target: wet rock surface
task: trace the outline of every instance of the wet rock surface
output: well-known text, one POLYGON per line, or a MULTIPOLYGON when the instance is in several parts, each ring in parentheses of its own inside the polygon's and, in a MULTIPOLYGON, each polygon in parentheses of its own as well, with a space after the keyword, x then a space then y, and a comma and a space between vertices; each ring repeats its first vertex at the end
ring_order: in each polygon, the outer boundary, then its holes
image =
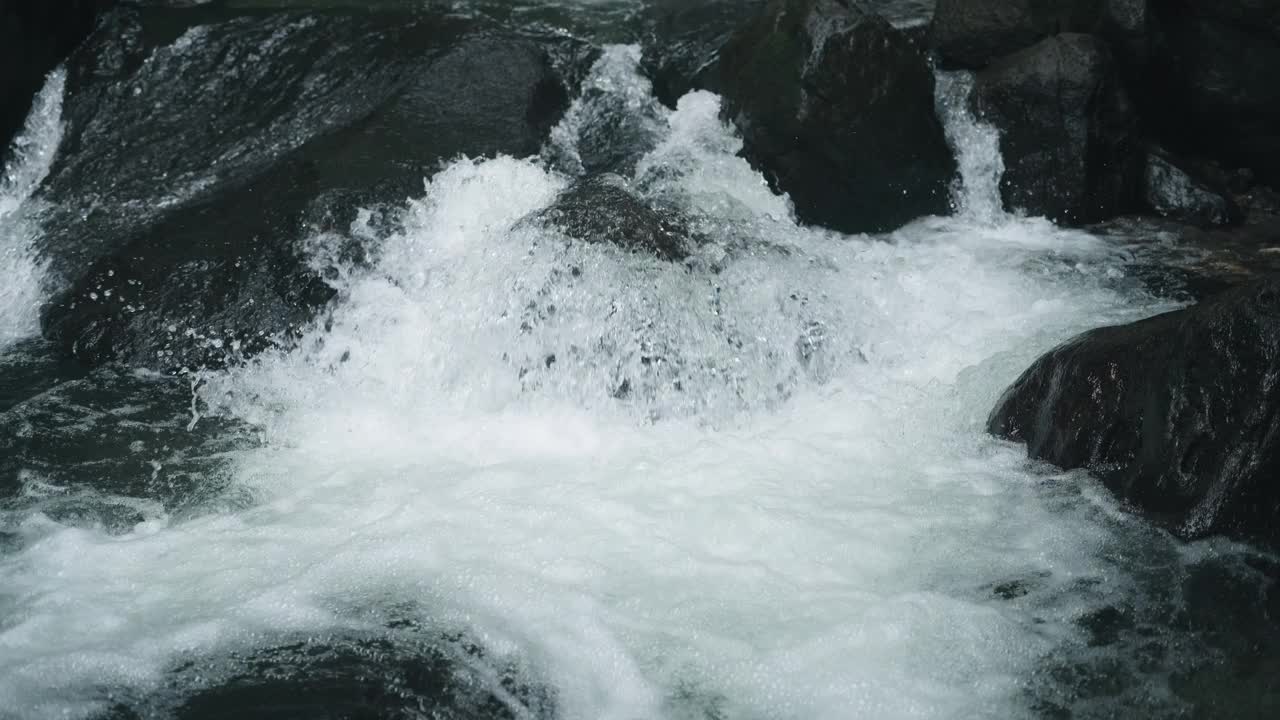
POLYGON ((1099 0, 938 0, 928 34, 928 42, 948 64, 971 68, 980 68, 1000 57, 1030 46, 1047 37, 1063 32, 1091 32, 1099 25, 1103 15, 1099 0))
POLYGON ((1042 357, 1007 391, 990 418, 989 429, 996 435, 1027 444, 1030 455, 1062 467, 1090 469, 1117 495, 1187 539, 1222 533, 1280 546, 1280 486, 1275 481, 1280 465, 1280 431, 1275 373, 1280 363, 1280 276, 1273 275, 1219 295, 1199 305, 1125 326, 1104 328, 1084 334, 1042 357))
POLYGON ((692 241, 687 224, 675 211, 652 207, 628 190, 622 178, 605 175, 580 181, 567 190, 546 210, 539 214, 541 221, 554 225, 570 237, 583 242, 612 244, 632 251, 649 253, 663 259, 676 261, 687 258, 692 241))
POLYGON ((1000 188, 1006 207, 1070 224, 1096 222, 1137 208, 1142 175, 1142 150, 1135 135, 1137 119, 1117 73, 1108 45, 1092 35, 1064 34, 1049 38, 1027 49, 1005 57, 978 74, 973 101, 978 116, 1001 129, 1000 148, 1006 165, 1000 188))
POLYGON ((1195 168, 1159 148, 1151 148, 1147 151, 1143 176, 1143 200, 1150 209, 1165 217, 1173 217, 1203 226, 1229 225, 1240 220, 1242 211, 1231 197, 1227 188, 1197 172, 1195 168))
POLYGON ((725 116, 735 123, 744 137, 746 157, 763 170, 777 188, 790 194, 801 220, 846 232, 887 231, 921 215, 947 212, 948 188, 956 167, 933 109, 934 78, 922 50, 908 36, 856 4, 837 0, 776 0, 759 16, 737 31, 720 52, 720 85, 726 101, 725 116))
POLYGON ((317 231, 349 232, 358 208, 402 201, 420 191, 423 180, 456 155, 535 154, 566 107, 572 90, 556 66, 577 61, 572 39, 526 36, 464 20, 411 13, 277 13, 262 17, 196 8, 119 12, 72 61, 67 139, 42 195, 59 208, 48 221, 47 251, 53 271, 69 288, 44 312, 45 333, 89 366, 113 360, 162 369, 211 366, 238 359, 290 338, 332 295, 320 272, 302 261, 302 242, 317 231))

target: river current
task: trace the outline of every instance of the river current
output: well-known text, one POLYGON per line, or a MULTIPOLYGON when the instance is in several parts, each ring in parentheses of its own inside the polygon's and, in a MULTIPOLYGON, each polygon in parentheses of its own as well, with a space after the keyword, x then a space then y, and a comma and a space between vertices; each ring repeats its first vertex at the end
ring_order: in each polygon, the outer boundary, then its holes
MULTIPOLYGON (((141 490, 86 490, 32 464, 11 467, 15 491, 0 513, 0 718, 216 716, 298 695, 298 708, 356 676, 378 687, 389 717, 728 718, 996 718, 1041 716, 1178 715, 1199 692, 1193 664, 1220 651, 1171 617, 1197 612, 1182 591, 1202 575, 1250 578, 1252 550, 1217 541, 1184 546, 1124 512, 1091 477, 1028 463, 1024 449, 984 434, 986 415, 1004 389, 1041 353, 1080 331, 1174 308, 1134 278, 1132 246, 1000 210, 996 137, 963 112, 964 76, 941 76, 938 103, 963 172, 950 217, 926 217, 885 236, 846 236, 796 224, 791 207, 745 161, 712 93, 691 92, 671 111, 651 98, 635 46, 609 46, 586 83, 601 91, 575 103, 540 157, 460 158, 429 179, 384 233, 366 212, 345 237, 367 238, 373 250, 360 264, 343 258, 341 238, 319 234, 309 241, 311 260, 328 271, 339 298, 298 344, 228 370, 185 374, 179 386, 148 373, 119 370, 113 382, 182 396, 181 427, 149 427, 133 401, 67 413, 66 424, 128 446, 141 490), (684 264, 572 240, 538 216, 567 185, 580 131, 601 114, 623 112, 649 145, 623 183, 638 195, 688 216, 699 246, 684 264), (179 504, 165 499, 193 485, 203 489, 179 504), (239 696, 249 674, 263 695, 239 696)), ((30 242, 40 225, 31 196, 58 142, 62 76, 51 75, 0 191, 0 345, 17 368, 37 333, 42 271, 30 242)))

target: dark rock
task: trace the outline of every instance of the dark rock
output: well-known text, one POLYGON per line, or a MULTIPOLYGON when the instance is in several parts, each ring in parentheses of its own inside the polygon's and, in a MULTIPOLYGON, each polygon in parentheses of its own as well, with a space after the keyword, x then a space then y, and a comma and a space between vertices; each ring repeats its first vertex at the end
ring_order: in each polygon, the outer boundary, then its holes
MULTIPOLYGON (((1093 32, 1099 28, 1103 15, 1103 0, 937 0, 928 38, 929 45, 937 50, 943 61, 951 65, 972 68, 982 68, 994 59, 1028 47, 1047 37, 1063 32, 1093 32)), ((1141 21, 1134 14, 1140 12, 1141 3, 1130 0, 1113 0, 1105 5, 1112 6, 1122 22, 1133 24, 1141 21)))
POLYGON ((580 181, 561 194, 552 205, 539 215, 542 220, 557 227, 570 237, 587 243, 610 243, 629 250, 650 253, 667 260, 683 260, 689 253, 690 232, 683 220, 673 211, 651 207, 627 190, 621 178, 605 175, 580 181))
POLYGON ((684 0, 653 0, 646 7, 648 18, 643 66, 653 83, 654 95, 665 105, 674 109, 680 97, 695 89, 719 91, 719 73, 718 62, 720 50, 744 19, 760 14, 768 0, 706 0, 699 2, 684 0))
POLYGON ((720 76, 726 115, 736 123, 744 138, 746 155, 777 188, 790 194, 801 220, 846 232, 888 231, 922 215, 944 213, 949 208, 948 187, 955 173, 955 163, 934 110, 934 77, 922 50, 881 18, 842 0, 773 0, 766 11, 734 34, 720 53, 720 76))
POLYGON ((1252 168, 1262 182, 1280 185, 1280 84, 1265 70, 1280 67, 1280 4, 1264 0, 1226 0, 1210 3, 1181 0, 1151 0, 1149 47, 1131 84, 1143 115, 1152 132, 1170 149, 1186 155, 1215 157, 1232 166, 1252 168))
POLYGON ((1231 198, 1227 188, 1217 186, 1212 180, 1197 172, 1194 167, 1158 148, 1152 148, 1147 151, 1143 182, 1143 194, 1146 205, 1155 212, 1166 217, 1172 217, 1200 225, 1228 225, 1240 220, 1241 210, 1231 198))
POLYGON ((1030 48, 1003 58, 978 75, 973 96, 976 115, 1001 129, 1000 145, 1005 167, 1000 189, 1006 206, 1071 224, 1095 222, 1138 207, 1142 175, 1142 150, 1134 136, 1136 120, 1106 44, 1092 35, 1064 34, 1049 38, 1030 48))
POLYGON ((69 62, 64 139, 41 196, 56 208, 45 227, 55 274, 70 266, 70 272, 128 240, 131 233, 187 204, 199 203, 229 187, 241 186, 308 141, 362 121, 403 88, 415 72, 421 72, 430 53, 455 44, 468 25, 393 13, 350 16, 280 13, 257 16, 203 9, 123 8, 112 13, 69 62))
POLYGON ((1103 328, 1083 334, 1039 359, 1003 396, 988 422, 991 433, 1027 444, 1030 456, 1067 468, 1088 468, 1116 495, 1161 522, 1184 539, 1221 533, 1280 546, 1280 382, 1280 278, 1278 274, 1227 292, 1200 305, 1124 326, 1103 328))
POLYGON ((126 18, 122 56, 146 58, 116 63, 110 45, 80 59, 67 144, 44 192, 65 210, 51 218, 46 255, 69 288, 44 313, 45 334, 89 365, 115 360, 164 369, 223 364, 286 340, 334 294, 317 268, 305 260, 301 241, 320 232, 347 234, 358 208, 403 201, 444 163, 460 155, 534 155, 568 104, 569 90, 554 68, 553 52, 574 41, 524 36, 432 16, 369 13, 233 17, 186 32, 173 30, 173 10, 126 18))
POLYGON ((0 4, 0 90, 0 164, 2 164, 10 141, 19 130, 31 107, 32 99, 43 83, 47 73, 53 69, 90 33, 99 14, 112 4, 114 0, 63 0, 57 3, 16 0, 0 4))

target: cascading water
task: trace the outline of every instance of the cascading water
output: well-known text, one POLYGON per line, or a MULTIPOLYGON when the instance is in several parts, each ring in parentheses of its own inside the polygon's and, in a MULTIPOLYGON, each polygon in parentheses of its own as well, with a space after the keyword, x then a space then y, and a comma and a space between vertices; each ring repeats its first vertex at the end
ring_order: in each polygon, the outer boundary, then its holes
POLYGON ((0 181, 0 350, 38 332, 38 309, 43 296, 42 282, 44 271, 32 242, 38 229, 38 203, 31 202, 32 195, 48 173, 62 135, 61 114, 66 72, 60 69, 50 73, 43 88, 36 97, 24 129, 16 140, 0 181))
POLYGON ((745 161, 712 93, 691 93, 671 112, 650 101, 634 47, 609 47, 542 158, 460 159, 433 177, 363 264, 343 262, 339 247, 378 235, 364 223, 310 239, 312 262, 330 272, 340 298, 295 348, 195 380, 193 432, 217 420, 251 427, 254 446, 217 452, 229 491, 246 498, 178 516, 155 511, 124 531, 65 526, 33 514, 16 527, 24 547, 0 561, 0 707, 22 708, 17 717, 88 717, 118 703, 163 714, 242 671, 235 661, 290 643, 376 637, 378 658, 394 658, 432 637, 467 638, 451 659, 491 698, 468 708, 477 715, 579 718, 807 718, 1014 717, 1031 714, 1042 697, 1042 671, 1090 644, 1080 620, 1116 604, 1143 605, 1141 580, 1115 551, 1141 531, 1084 475, 1046 475, 982 429, 996 396, 1036 355, 1080 329, 1148 314, 1163 307, 1125 281, 1114 249, 1089 236, 1000 211, 995 139, 963 112, 963 77, 943 77, 939 99, 966 178, 956 217, 922 219, 886 237, 845 236, 796 225, 789 207, 745 161), (619 181, 644 200, 681 212, 699 241, 683 264, 570 239, 542 214, 590 155, 582 142, 599 122, 632 129, 636 151, 619 181))

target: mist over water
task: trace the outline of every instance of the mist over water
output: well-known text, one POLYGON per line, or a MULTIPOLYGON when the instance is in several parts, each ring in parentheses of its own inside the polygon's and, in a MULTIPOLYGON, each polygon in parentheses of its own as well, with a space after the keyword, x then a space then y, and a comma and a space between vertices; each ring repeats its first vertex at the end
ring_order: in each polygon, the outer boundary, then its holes
MULTIPOLYGON (((1130 554, 1117 553, 1145 531, 1084 474, 1051 474, 984 432, 986 413, 1006 386, 1039 354, 1078 331, 1167 309, 1125 276, 1126 252, 1087 234, 1000 210, 998 143, 965 112, 966 76, 941 76, 937 102, 962 170, 954 217, 921 219, 885 237, 847 236, 796 224, 791 208, 747 163, 713 93, 687 94, 674 112, 653 101, 634 46, 610 46, 539 158, 460 158, 432 177, 386 232, 367 211, 348 229, 309 238, 309 260, 332 281, 339 298, 293 350, 271 352, 241 367, 191 376, 193 437, 231 422, 253 441, 212 452, 229 495, 180 514, 149 506, 140 522, 121 528, 71 526, 36 512, 18 522, 21 550, 0 556, 0 704, 23 718, 91 717, 119 702, 163 716, 189 696, 245 671, 237 662, 284 643, 378 637, 380 658, 416 653, 439 637, 464 637, 484 652, 457 651, 451 659, 514 718, 1000 718, 1032 716, 1046 662, 1090 644, 1079 619, 1111 606, 1149 603, 1130 554), (694 243, 684 263, 573 240, 541 214, 592 159, 599 127, 627 133, 630 154, 617 181, 637 197, 686 217, 694 243), (369 251, 360 263, 343 250, 355 242, 369 251)), ((33 118, 56 148, 58 82, 33 118)), ((1143 678, 1159 697, 1165 676, 1143 678)))

